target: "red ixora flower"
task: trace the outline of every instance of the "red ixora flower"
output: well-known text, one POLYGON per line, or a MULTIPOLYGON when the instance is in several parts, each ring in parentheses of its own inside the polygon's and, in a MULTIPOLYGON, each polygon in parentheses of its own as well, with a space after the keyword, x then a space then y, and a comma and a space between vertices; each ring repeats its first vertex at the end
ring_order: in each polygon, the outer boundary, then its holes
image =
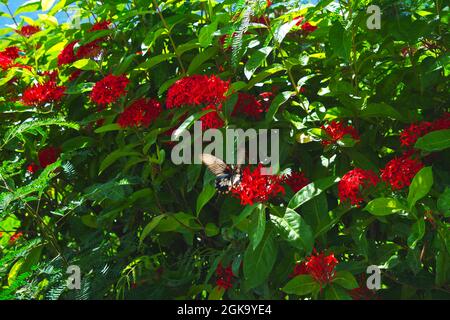
POLYGON ((58 86, 55 81, 50 80, 42 84, 36 84, 26 89, 23 93, 22 97, 22 101, 25 105, 30 106, 39 106, 48 103, 59 101, 63 96, 65 92, 66 86, 58 86))
POLYGON ((349 201, 353 205, 358 205, 364 201, 363 191, 367 189, 371 186, 376 186, 379 181, 378 177, 373 171, 369 170, 365 170, 358 168, 354 168, 356 169, 351 170, 344 175, 340 181, 338 185, 338 194, 341 202, 349 201))
POLYGON ((19 238, 23 236, 23 233, 21 232, 15 232, 10 238, 9 240, 9 244, 14 244, 19 238))
POLYGON ((304 17, 302 16, 300 16, 293 19, 297 21, 296 24, 296 26, 300 26, 302 30, 306 33, 310 33, 313 32, 319 28, 316 26, 311 25, 311 23, 307 21, 305 23, 304 21, 304 17))
POLYGON ((46 148, 39 151, 38 156, 39 161, 40 165, 42 168, 46 168, 47 166, 52 164, 57 161, 61 152, 59 148, 51 146, 46 148))
POLYGON ((13 46, 5 48, 3 51, 0 51, 0 68, 4 70, 14 66, 14 60, 18 58, 20 56, 19 53, 20 51, 18 47, 13 46))
POLYGON ((241 181, 237 186, 231 189, 233 196, 240 199, 242 205, 252 204, 256 202, 267 202, 270 198, 275 196, 280 193, 285 194, 285 190, 281 183, 283 182, 283 178, 277 175, 263 175, 261 171, 264 167, 260 163, 255 170, 252 172, 249 166, 243 168, 241 181))
POLYGON ((129 127, 138 127, 140 126, 147 127, 158 117, 162 110, 161 104, 157 101, 153 99, 148 99, 142 98, 134 102, 122 112, 118 118, 117 122, 122 128, 129 127))
POLYGON ((224 122, 220 116, 219 115, 217 111, 221 109, 221 105, 220 104, 217 108, 215 105, 209 105, 205 107, 201 110, 205 110, 214 109, 215 111, 210 112, 203 116, 199 119, 202 123, 202 128, 203 130, 210 129, 216 129, 220 128, 224 126, 224 122))
POLYGON ((30 174, 34 174, 35 173, 39 170, 39 166, 34 162, 33 162, 27 166, 27 170, 30 174))
POLYGON ((80 76, 82 71, 80 70, 75 70, 75 71, 71 73, 68 80, 70 81, 74 81, 75 80, 80 76))
POLYGON ((208 105, 217 105, 224 101, 226 92, 228 91, 229 86, 229 82, 224 81, 213 75, 209 76, 205 75, 195 75, 191 76, 185 77, 175 82, 169 89, 167 94, 166 105, 169 109, 177 107, 187 106, 208 105))
POLYGON ((305 261, 295 265, 294 271, 291 277, 293 277, 304 274, 308 274, 312 276, 316 281, 323 285, 330 283, 334 278, 336 265, 339 263, 335 257, 333 253, 327 255, 323 252, 318 254, 315 250, 311 256, 305 258, 305 261))
POLYGON ((222 263, 219 263, 216 269, 216 273, 217 277, 216 284, 217 286, 222 288, 225 290, 232 288, 232 282, 234 275, 231 266, 229 266, 225 268, 222 266, 222 263))
POLYGON ((16 30, 17 33, 25 37, 29 37, 34 34, 40 31, 41 30, 39 27, 31 25, 24 25, 26 26, 22 26, 20 29, 16 30))
MULTIPOLYGON (((267 103, 262 103, 256 99, 253 95, 246 93, 238 92, 238 99, 231 116, 237 116, 241 114, 251 117, 255 119, 259 119, 263 113, 267 111, 267 103)), ((263 99, 264 97, 260 97, 263 99)))
POLYGON ((400 135, 400 141, 402 146, 409 147, 413 146, 417 141, 421 137, 433 131, 448 129, 450 129, 450 113, 445 113, 442 117, 432 122, 424 121, 417 124, 412 124, 408 127, 403 130, 400 135))
POLYGON ((129 79, 124 75, 115 76, 111 74, 96 83, 93 88, 90 96, 92 101, 96 103, 97 105, 102 106, 112 103, 118 100, 122 96, 126 94, 126 87, 129 83, 129 79))
POLYGON ((58 66, 60 66, 73 63, 76 59, 76 57, 74 51, 74 47, 78 42, 79 41, 74 41, 70 43, 59 53, 58 58, 58 66))
POLYGON ((104 21, 94 23, 92 27, 89 30, 89 32, 104 30, 108 30, 111 23, 111 21, 107 20, 104 21))
POLYGON ((414 159, 411 156, 409 152, 399 157, 393 159, 386 164, 385 168, 381 170, 381 176, 382 180, 389 184, 393 190, 399 190, 405 187, 409 186, 412 180, 417 173, 419 171, 423 168, 423 164, 420 160, 414 159))
POLYGON ((325 131, 329 138, 329 139, 322 141, 322 144, 326 146, 335 143, 343 138, 347 135, 351 137, 355 140, 359 140, 359 134, 357 130, 351 125, 347 125, 342 122, 333 121, 326 126, 320 126, 325 131))
POLYGON ((300 190, 310 183, 309 179, 305 177, 304 173, 299 171, 295 171, 297 172, 292 172, 284 176, 284 182, 291 188, 294 193, 298 192, 300 190))

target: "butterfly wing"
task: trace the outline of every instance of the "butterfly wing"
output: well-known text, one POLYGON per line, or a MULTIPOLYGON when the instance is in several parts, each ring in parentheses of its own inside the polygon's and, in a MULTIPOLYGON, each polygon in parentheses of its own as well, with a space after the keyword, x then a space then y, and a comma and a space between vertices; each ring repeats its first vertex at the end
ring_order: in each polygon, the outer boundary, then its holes
POLYGON ((222 174, 224 174, 228 167, 225 162, 218 158, 210 154, 200 154, 201 160, 214 175, 218 176, 222 174))

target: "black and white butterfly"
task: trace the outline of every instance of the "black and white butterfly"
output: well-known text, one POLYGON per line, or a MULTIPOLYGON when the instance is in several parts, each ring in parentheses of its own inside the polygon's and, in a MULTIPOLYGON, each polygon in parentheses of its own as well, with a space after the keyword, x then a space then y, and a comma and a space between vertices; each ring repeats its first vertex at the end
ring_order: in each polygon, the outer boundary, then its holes
POLYGON ((215 183, 215 187, 219 193, 228 193, 234 187, 238 186, 241 181, 241 167, 239 164, 230 166, 220 159, 210 154, 201 154, 201 160, 207 167, 216 177, 215 183))

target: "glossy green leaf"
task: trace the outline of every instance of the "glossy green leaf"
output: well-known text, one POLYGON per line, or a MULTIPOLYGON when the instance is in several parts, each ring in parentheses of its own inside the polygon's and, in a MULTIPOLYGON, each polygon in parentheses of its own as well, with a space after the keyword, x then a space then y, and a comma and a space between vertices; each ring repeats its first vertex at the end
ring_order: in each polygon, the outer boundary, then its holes
POLYGON ((365 210, 376 216, 385 216, 394 214, 402 212, 407 209, 396 199, 392 198, 378 198, 369 202, 364 209, 365 210))
POLYGON ((433 184, 433 173, 431 167, 424 167, 416 174, 411 183, 409 187, 409 191, 407 199, 409 207, 412 208, 416 202, 426 196, 430 191, 433 184))
POLYGON ((429 152, 433 152, 442 150, 446 149, 450 147, 450 129, 446 130, 434 131, 418 139, 414 147, 421 150, 429 152))
POLYGON ((296 248, 302 250, 308 255, 313 249, 314 241, 313 233, 311 228, 297 212, 288 208, 283 218, 271 214, 271 219, 283 237, 292 245, 296 248))
POLYGON ((320 289, 320 284, 314 280, 314 278, 310 275, 298 275, 289 281, 281 290, 288 294, 294 294, 300 296, 308 295, 320 289))

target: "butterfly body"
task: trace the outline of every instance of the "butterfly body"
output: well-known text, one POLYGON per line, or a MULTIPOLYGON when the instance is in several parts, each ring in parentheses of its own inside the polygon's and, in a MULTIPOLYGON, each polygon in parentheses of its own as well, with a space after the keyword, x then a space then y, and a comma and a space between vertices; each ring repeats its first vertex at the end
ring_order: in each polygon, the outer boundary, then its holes
POLYGON ((234 168, 227 168, 223 174, 219 174, 216 178, 215 183, 215 187, 218 191, 220 193, 226 193, 230 192, 231 189, 239 184, 241 180, 241 175, 239 171, 234 168))
POLYGON ((231 189, 239 184, 241 180, 241 171, 239 165, 235 166, 229 166, 220 159, 212 155, 208 154, 202 154, 201 157, 202 161, 207 167, 216 177, 215 183, 215 187, 219 193, 228 193, 231 189))

